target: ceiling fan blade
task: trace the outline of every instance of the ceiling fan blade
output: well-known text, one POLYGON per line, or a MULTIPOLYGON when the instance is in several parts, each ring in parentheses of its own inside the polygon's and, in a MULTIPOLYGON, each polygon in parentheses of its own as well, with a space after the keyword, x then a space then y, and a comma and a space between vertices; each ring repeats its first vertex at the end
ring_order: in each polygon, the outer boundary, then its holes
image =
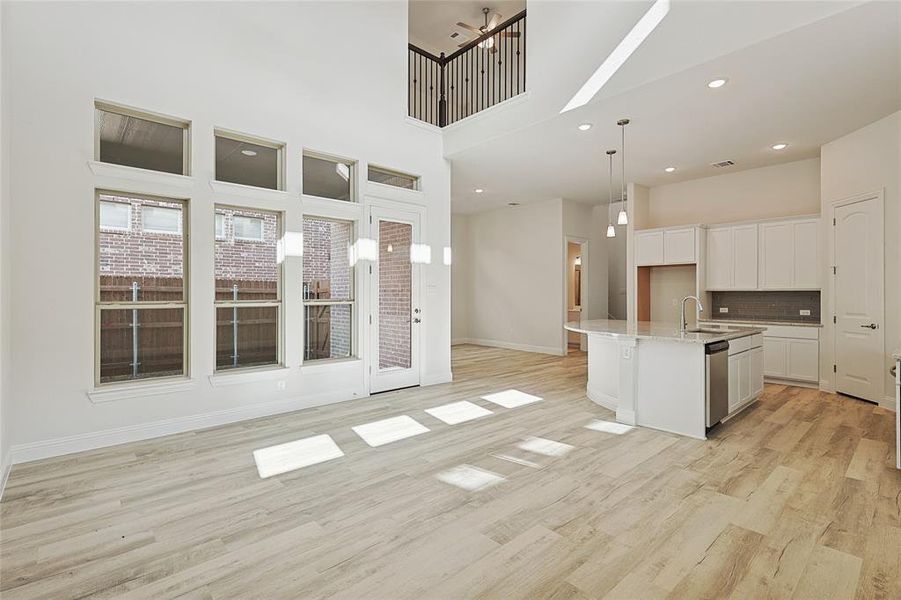
POLYGON ((487 25, 488 30, 494 29, 501 22, 502 16, 498 13, 494 13, 487 25))
POLYGON ((477 28, 462 22, 457 22, 457 26, 480 35, 481 35, 482 31, 477 28))

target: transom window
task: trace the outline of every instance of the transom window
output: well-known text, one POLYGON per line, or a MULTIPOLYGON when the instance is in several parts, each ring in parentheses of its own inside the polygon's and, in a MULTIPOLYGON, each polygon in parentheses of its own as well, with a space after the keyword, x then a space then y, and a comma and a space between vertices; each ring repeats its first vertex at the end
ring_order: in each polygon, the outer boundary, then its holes
POLYGON ((281 284, 282 266, 278 258, 278 242, 281 235, 281 217, 279 213, 244 208, 217 206, 216 212, 223 215, 223 220, 233 222, 234 236, 215 240, 216 369, 222 370, 280 364, 282 359, 281 322, 282 305, 281 284), (241 227, 249 227, 259 234, 251 245, 238 234, 241 227))
POLYGON ((189 175, 189 122, 97 101, 95 105, 95 160, 108 163, 184 175, 189 175))
POLYGON ((97 265, 95 382, 99 384, 163 377, 183 376, 186 372, 187 308, 185 253, 186 243, 181 227, 186 214, 184 201, 172 199, 111 192, 97 192, 97 265), (125 226, 136 214, 146 214, 147 211, 163 211, 179 224, 178 230, 165 234, 139 227, 125 226))
POLYGON ((354 201, 354 191, 355 162, 306 152, 303 156, 302 175, 303 194, 343 201, 354 201))
POLYGON ((304 313, 304 361, 351 357, 354 352, 354 270, 350 260, 350 252, 353 242, 354 224, 349 221, 335 220, 318 217, 306 216, 303 221, 303 291, 304 313))
POLYGON ((420 190, 420 178, 416 176, 372 165, 368 165, 368 181, 405 189, 416 190, 420 190))
POLYGON ((215 172, 215 180, 275 190, 283 190, 283 145, 235 133, 215 131, 215 149, 216 153, 215 172))

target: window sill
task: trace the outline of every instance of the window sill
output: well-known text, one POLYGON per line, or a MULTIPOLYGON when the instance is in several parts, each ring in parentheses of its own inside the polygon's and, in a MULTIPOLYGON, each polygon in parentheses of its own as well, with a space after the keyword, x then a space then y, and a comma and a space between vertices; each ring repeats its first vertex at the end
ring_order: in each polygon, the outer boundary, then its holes
POLYGON ((351 220, 358 220, 362 218, 363 210, 363 206, 358 202, 338 200, 304 195, 302 198, 302 208, 304 215, 328 217, 351 220))
POLYGON ((87 395, 91 402, 96 404, 107 402, 188 391, 196 386, 196 380, 189 378, 172 379, 148 382, 131 382, 119 384, 110 384, 88 390, 87 395))
POLYGON ((210 384, 214 387, 219 387, 257 382, 262 381, 270 381, 282 379, 288 375, 290 368, 283 366, 266 366, 217 372, 209 376, 210 384))
POLYGON ((218 195, 230 196, 243 199, 250 199, 282 201, 292 201, 296 200, 297 196, 286 191, 263 188, 241 184, 211 180, 210 185, 211 189, 218 195))
POLYGON ((349 368, 355 366, 362 366, 362 360, 356 357, 346 358, 323 359, 307 361, 301 365, 301 372, 304 374, 309 374, 345 368, 349 368))
POLYGON ((162 184, 182 188, 191 188, 194 184, 194 177, 176 174, 108 163, 91 160, 88 165, 92 172, 98 176, 127 180, 135 182, 162 184))

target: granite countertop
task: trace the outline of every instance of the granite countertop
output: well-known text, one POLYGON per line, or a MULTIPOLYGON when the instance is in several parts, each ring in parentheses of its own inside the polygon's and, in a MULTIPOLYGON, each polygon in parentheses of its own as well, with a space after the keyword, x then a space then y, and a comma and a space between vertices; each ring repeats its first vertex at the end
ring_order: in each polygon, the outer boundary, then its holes
POLYGON ((713 324, 720 323, 726 324, 737 323, 741 323, 758 324, 762 326, 769 325, 782 325, 789 326, 812 327, 823 327, 822 323, 789 321, 771 320, 737 319, 700 319, 699 323, 709 323, 713 324))
POLYGON ((681 333, 677 324, 655 321, 644 321, 631 324, 623 320, 610 320, 600 319, 566 323, 565 329, 579 333, 596 334, 616 339, 638 339, 695 343, 705 344, 745 337, 763 332, 765 328, 753 327, 738 327, 714 333, 681 333))

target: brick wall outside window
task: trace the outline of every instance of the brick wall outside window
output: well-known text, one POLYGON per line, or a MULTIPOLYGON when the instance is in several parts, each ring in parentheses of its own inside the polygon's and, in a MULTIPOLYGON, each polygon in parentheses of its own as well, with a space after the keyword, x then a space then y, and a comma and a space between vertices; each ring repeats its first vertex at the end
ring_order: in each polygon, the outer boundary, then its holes
POLYGON ((410 348, 411 344, 411 273, 410 248, 412 241, 412 228, 409 224, 386 221, 379 222, 379 369, 396 367, 407 368, 411 366, 410 348))
MULTIPOLYGON (((353 271, 349 262, 349 247, 352 242, 353 223, 345 221, 334 221, 306 216, 303 223, 303 284, 305 300, 349 300, 353 299, 353 271)), ((305 311, 305 331, 308 338, 305 342, 305 359, 310 360, 337 357, 345 357, 351 355, 352 335, 352 311, 347 305, 333 306, 306 306, 305 311)))

